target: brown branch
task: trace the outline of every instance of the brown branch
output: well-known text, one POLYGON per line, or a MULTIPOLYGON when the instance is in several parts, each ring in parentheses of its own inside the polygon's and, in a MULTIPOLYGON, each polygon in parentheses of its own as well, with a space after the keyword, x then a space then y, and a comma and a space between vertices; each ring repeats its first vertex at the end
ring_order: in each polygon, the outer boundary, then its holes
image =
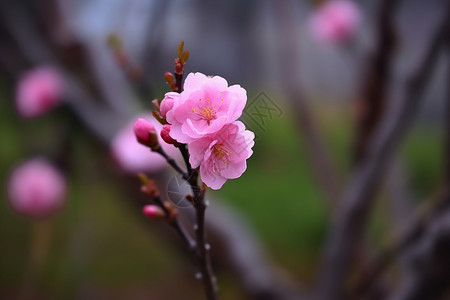
MULTIPOLYGON (((406 256, 409 268, 398 289, 390 299, 407 299, 411 300, 430 299, 440 299, 444 293, 449 291, 450 281, 450 211, 447 206, 447 209, 439 212, 439 214, 433 218, 432 222, 423 234, 423 237, 411 246, 406 256)), ((450 191, 447 189, 442 201, 446 203, 450 203, 450 191)))
POLYGON ((369 62, 360 93, 360 95, 356 100, 356 131, 354 157, 356 163, 361 162, 367 152, 367 147, 370 139, 379 123, 385 109, 387 85, 390 77, 390 69, 395 47, 393 20, 399 0, 382 0, 380 6, 380 10, 376 25, 376 42, 375 40, 376 49, 368 55, 367 61, 369 62))
POLYGON ((384 116, 380 126, 375 133, 374 138, 366 159, 355 171, 340 203, 339 211, 332 223, 322 269, 320 273, 317 292, 319 299, 334 299, 342 297, 345 284, 356 249, 361 239, 365 222, 380 180, 383 175, 394 152, 410 126, 416 114, 426 86, 446 32, 446 22, 450 17, 446 15, 432 39, 429 47, 418 64, 417 68, 396 97, 399 99, 388 113, 384 116))
POLYGON ((299 64, 298 59, 300 51, 299 46, 299 40, 295 38, 301 35, 296 29, 302 27, 296 22, 296 17, 292 12, 296 10, 291 6, 293 2, 286 0, 276 1, 276 5, 275 9, 278 34, 277 33, 278 56, 281 78, 281 88, 286 94, 292 106, 299 131, 304 135, 302 137, 305 141, 308 158, 317 181, 320 187, 320 191, 325 195, 327 207, 334 209, 340 193, 340 188, 337 169, 333 162, 310 110, 303 93, 298 66, 299 64))
POLYGON ((366 273, 361 275, 355 285, 355 289, 352 294, 356 297, 361 297, 366 296, 372 293, 372 288, 374 284, 394 261, 397 258, 421 238, 437 217, 444 211, 448 210, 450 207, 449 197, 445 193, 441 192, 430 200, 432 201, 427 201, 423 208, 419 209, 417 215, 414 219, 398 238, 395 239, 395 242, 388 246, 375 258, 373 260, 366 273))

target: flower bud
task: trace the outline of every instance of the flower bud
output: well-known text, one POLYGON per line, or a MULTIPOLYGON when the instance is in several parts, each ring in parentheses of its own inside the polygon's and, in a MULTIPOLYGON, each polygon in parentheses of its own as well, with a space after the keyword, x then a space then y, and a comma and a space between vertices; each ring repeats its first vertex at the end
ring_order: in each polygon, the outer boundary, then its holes
POLYGON ((142 210, 145 216, 151 219, 162 219, 166 218, 166 216, 163 210, 163 209, 158 206, 154 205, 145 205, 142 210))
POLYGON ((179 75, 183 74, 184 66, 184 65, 181 60, 180 58, 176 58, 174 62, 175 66, 175 73, 179 75))
POLYGON ((163 117, 166 118, 167 112, 169 112, 173 107, 176 99, 177 99, 180 97, 178 93, 173 92, 169 92, 168 94, 167 92, 163 100, 161 101, 160 106, 160 112, 163 117))
POLYGON ((153 150, 155 150, 159 148, 159 144, 155 129, 152 123, 146 119, 140 118, 135 122, 134 127, 134 132, 138 142, 152 149, 153 150))
POLYGON ((166 72, 164 76, 166 81, 170 87, 172 91, 176 91, 177 90, 175 78, 173 74, 169 72, 166 72))
POLYGON ((64 176, 54 167, 45 160, 40 158, 35 158, 20 165, 13 170, 7 185, 8 200, 11 207, 15 212, 31 218, 41 218, 50 217, 64 208, 66 201, 67 185, 64 176))
POLYGON ((171 137, 170 134, 171 125, 167 124, 162 127, 161 132, 160 134, 162 139, 168 144, 173 144, 177 143, 176 140, 171 137))

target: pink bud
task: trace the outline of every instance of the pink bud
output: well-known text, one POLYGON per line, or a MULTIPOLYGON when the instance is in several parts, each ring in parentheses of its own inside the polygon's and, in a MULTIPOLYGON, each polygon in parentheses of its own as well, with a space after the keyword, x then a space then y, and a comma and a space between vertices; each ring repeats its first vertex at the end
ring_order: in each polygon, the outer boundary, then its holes
POLYGON ((145 205, 142 210, 145 216, 152 219, 161 219, 166 217, 166 216, 163 210, 159 206, 151 205, 145 205))
POLYGON ((19 114, 25 118, 30 118, 42 115, 49 111, 53 108, 62 100, 63 86, 62 78, 58 72, 50 67, 40 67, 28 72, 21 78, 18 84, 16 94, 16 107, 19 114))
POLYGON ((166 118, 166 114, 174 107, 175 100, 179 98, 180 94, 179 94, 175 92, 168 92, 167 94, 166 92, 164 99, 161 101, 160 106, 160 112, 163 117, 166 118))
POLYGON ((176 140, 171 137, 170 134, 171 125, 167 124, 162 127, 161 132, 160 134, 162 139, 168 144, 175 144, 176 142, 176 140))
MULTIPOLYGON (((116 133, 110 144, 112 156, 120 168, 125 172, 135 174, 138 172, 156 172, 168 166, 167 162, 160 154, 150 151, 147 146, 140 144, 137 140, 133 130, 133 126, 137 117, 135 117, 132 121, 128 123, 116 133)), ((165 143, 161 143, 161 146, 168 155, 182 161, 180 153, 173 145, 169 145, 165 143)), ((154 124, 156 132, 159 132, 162 127, 151 115, 140 115, 154 124)))
POLYGON ((151 122, 145 119, 141 118, 140 118, 135 122, 134 127, 134 132, 138 142, 153 149, 155 147, 158 145, 158 140, 157 140, 155 128, 151 122))
POLYGON ((64 206, 66 202, 66 197, 67 187, 66 181, 62 174, 45 160, 40 158, 35 158, 20 165, 13 170, 10 176, 7 187, 8 199, 10 205, 13 210, 18 213, 31 218, 41 218, 48 217, 60 211, 64 206))

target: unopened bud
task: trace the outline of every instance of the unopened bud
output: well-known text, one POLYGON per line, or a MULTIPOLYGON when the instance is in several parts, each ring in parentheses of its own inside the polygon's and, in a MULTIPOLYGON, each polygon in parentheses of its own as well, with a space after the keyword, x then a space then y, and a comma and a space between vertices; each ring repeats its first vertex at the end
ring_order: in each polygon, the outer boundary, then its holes
POLYGON ((176 83, 175 78, 173 74, 169 72, 166 72, 164 76, 166 81, 170 87, 172 91, 177 91, 176 83))
POLYGON ((162 139, 168 144, 174 144, 178 142, 170 136, 171 125, 167 124, 163 126, 160 133, 162 139))
POLYGON ((141 187, 141 192, 150 196, 150 198, 155 199, 153 198, 159 197, 159 193, 154 180, 152 179, 148 179, 141 187))
POLYGON ((150 218, 151 219, 162 219, 166 218, 166 216, 163 210, 163 209, 158 206, 154 205, 147 205, 143 207, 142 211, 146 217, 150 218))
POLYGON ((169 220, 173 220, 177 217, 178 213, 177 209, 174 207, 172 203, 166 201, 165 203, 164 201, 164 206, 168 212, 169 214, 169 220))
POLYGON ((195 204, 195 200, 193 196, 194 195, 188 194, 184 197, 190 202, 190 203, 194 205, 195 204))
POLYGON ((183 74, 184 66, 184 65, 181 60, 180 58, 176 58, 174 62, 175 66, 175 73, 179 75, 183 74))
POLYGON ((134 127, 134 132, 138 142, 154 150, 158 149, 160 147, 159 144, 157 135, 154 127, 152 123, 146 119, 140 118, 135 122, 134 127))

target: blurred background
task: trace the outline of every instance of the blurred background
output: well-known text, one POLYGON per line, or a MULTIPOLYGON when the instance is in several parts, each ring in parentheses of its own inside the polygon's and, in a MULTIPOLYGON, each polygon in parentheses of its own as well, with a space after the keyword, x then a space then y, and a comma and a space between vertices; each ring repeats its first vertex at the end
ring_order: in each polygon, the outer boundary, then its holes
MULTIPOLYGON (((426 52, 445 13, 445 0, 403 0, 383 11, 385 0, 352 1, 359 16, 354 26, 336 37, 317 34, 313 19, 327 1, 299 1, 111 0, 31 0, 23 1, 1 0, 0 8, 0 228, 0 299, 203 299, 201 282, 195 279, 196 267, 174 232, 161 221, 146 219, 139 209, 149 201, 139 191, 138 171, 146 171, 164 191, 174 173, 156 158, 131 147, 132 138, 123 143, 119 137, 139 114, 151 114, 153 98, 162 98, 169 89, 163 74, 172 70, 177 47, 183 39, 190 54, 184 73, 197 72, 224 77, 230 85, 239 84, 247 90, 247 106, 241 119, 256 135, 254 154, 248 161, 248 170, 238 179, 228 181, 220 191, 208 190, 211 249, 222 299, 298 299, 296 295, 310 290, 318 276, 329 230, 342 192, 373 146, 367 141, 383 118, 398 101, 397 97, 426 52), (18 164, 36 156, 47 157, 67 179, 67 202, 62 210, 48 218, 33 218, 15 213, 7 199, 10 174, 18 164), (17 103, 21 82, 30 71, 41 67, 53 68, 61 81, 61 102, 50 111, 35 117, 23 116, 17 103), (383 107, 364 105, 364 100, 372 95, 370 81, 381 94, 374 101, 383 107), (372 112, 376 114, 366 132, 363 119, 372 112), (112 47, 107 39, 113 34, 121 42, 112 47)), ((448 80, 448 56, 437 54, 436 62, 429 74, 415 121, 407 135, 400 137, 376 193, 369 193, 376 200, 370 208, 362 239, 373 255, 395 240, 415 214, 442 186, 445 172, 444 145, 448 80)), ((387 281, 388 288, 401 281, 398 265, 387 281)), ((189 207, 179 207, 189 225, 189 207)))

